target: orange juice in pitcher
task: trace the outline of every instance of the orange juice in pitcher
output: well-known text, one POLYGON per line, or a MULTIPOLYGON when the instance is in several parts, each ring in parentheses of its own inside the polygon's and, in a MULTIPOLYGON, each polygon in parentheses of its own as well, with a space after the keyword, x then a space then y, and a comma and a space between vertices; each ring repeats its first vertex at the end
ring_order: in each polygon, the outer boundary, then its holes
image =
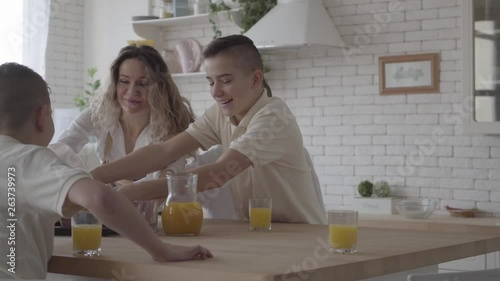
POLYGON ((164 232, 168 235, 196 235, 200 232, 203 221, 203 213, 201 205, 197 202, 189 203, 169 202, 164 208, 162 214, 162 219, 164 232))
POLYGON ((197 175, 190 173, 181 173, 183 174, 167 175, 169 195, 168 195, 165 206, 162 212, 162 223, 165 234, 170 235, 197 235, 200 233, 203 221, 203 213, 201 205, 197 200, 196 190, 197 186, 197 175))

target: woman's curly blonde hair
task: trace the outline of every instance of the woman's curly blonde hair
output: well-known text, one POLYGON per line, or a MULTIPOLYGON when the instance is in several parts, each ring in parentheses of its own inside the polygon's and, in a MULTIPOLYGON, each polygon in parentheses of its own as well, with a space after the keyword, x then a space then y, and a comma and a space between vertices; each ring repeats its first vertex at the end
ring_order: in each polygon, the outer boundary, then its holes
POLYGON ((153 143, 165 141, 187 129, 190 123, 194 121, 195 117, 189 101, 185 98, 181 96, 177 87, 173 80, 170 72, 160 54, 152 47, 143 45, 143 46, 130 45, 121 49, 118 56, 112 64, 110 71, 110 77, 106 91, 99 95, 92 103, 92 121, 95 127, 109 127, 118 123, 122 111, 117 99, 116 90, 119 77, 119 69, 122 63, 128 59, 137 59, 145 63, 147 72, 149 77, 148 94, 148 101, 151 113, 149 118, 150 130, 150 136, 153 143))

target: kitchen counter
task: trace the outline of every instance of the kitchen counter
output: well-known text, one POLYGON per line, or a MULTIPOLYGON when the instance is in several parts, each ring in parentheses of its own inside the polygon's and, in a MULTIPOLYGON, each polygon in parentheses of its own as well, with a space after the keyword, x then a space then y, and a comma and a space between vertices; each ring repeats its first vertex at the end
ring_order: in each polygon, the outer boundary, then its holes
MULTIPOLYGON (((248 222, 216 220, 205 220, 200 236, 192 237, 174 237, 160 236, 164 241, 185 245, 202 244, 213 251, 215 258, 203 261, 193 261, 177 263, 155 263, 147 253, 131 242, 121 237, 105 237, 102 242, 103 256, 96 258, 79 258, 71 256, 71 237, 56 237, 54 255, 49 263, 49 272, 70 274, 121 280, 148 280, 196 280, 202 278, 207 281, 214 280, 329 280, 344 281, 364 279, 424 267, 462 258, 500 250, 500 233, 480 232, 450 232, 437 228, 433 218, 426 222, 402 222, 395 218, 396 222, 386 221, 390 225, 417 226, 424 229, 376 228, 363 226, 378 221, 362 216, 359 232, 358 253, 354 255, 331 254, 326 251, 328 226, 324 225, 286 224, 273 224, 273 232, 265 233, 248 232, 248 222)), ((381 219, 376 227, 386 227, 380 224, 381 219)))
POLYGON ((398 215, 379 215, 359 214, 359 225, 368 227, 400 229, 430 231, 459 232, 491 233, 494 234, 500 234, 500 218, 496 217, 476 217, 472 218, 454 217, 447 215, 433 215, 426 219, 408 219, 398 215))

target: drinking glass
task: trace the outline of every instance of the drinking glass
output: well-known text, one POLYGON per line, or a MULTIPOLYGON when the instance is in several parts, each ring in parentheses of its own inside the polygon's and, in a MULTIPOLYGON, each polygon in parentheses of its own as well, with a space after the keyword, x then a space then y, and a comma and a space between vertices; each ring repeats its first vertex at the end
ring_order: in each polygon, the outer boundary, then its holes
POLYGON ((158 214, 158 210, 161 203, 161 201, 154 199, 156 200, 153 200, 135 201, 134 204, 138 210, 153 230, 156 234, 157 232, 158 214))
POLYGON ((328 210, 329 234, 329 239, 331 250, 336 253, 343 253, 352 254, 356 252, 357 239, 358 235, 358 228, 357 224, 358 220, 358 212, 353 210, 328 210))
POLYGON ((99 256, 101 251, 102 225, 93 214, 86 210, 78 211, 71 219, 72 231, 73 253, 76 256, 99 256))
POLYGON ((272 204, 272 199, 268 198, 249 198, 249 226, 251 231, 261 231, 265 232, 267 231, 271 231, 272 204))

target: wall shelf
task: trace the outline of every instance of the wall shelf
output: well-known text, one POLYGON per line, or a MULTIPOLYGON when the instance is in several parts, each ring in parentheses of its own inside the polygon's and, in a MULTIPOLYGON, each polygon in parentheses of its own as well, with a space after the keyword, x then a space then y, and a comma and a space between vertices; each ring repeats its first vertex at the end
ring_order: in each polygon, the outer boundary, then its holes
MULTIPOLYGON (((195 25, 200 24, 209 24, 209 12, 204 14, 194 15, 179 17, 168 18, 148 20, 132 21, 128 23, 133 25, 132 26, 135 33, 139 36, 145 39, 154 40, 155 42, 153 46, 158 50, 162 49, 161 48, 161 43, 163 39, 161 29, 163 28, 195 25)), ((226 10, 218 13, 220 18, 226 17, 226 10)), ((231 13, 236 13, 239 9, 233 9, 228 11, 231 13)))
POLYGON ((173 26, 190 25, 208 23, 209 13, 203 14, 186 16, 180 17, 166 18, 150 20, 132 21, 131 24, 135 26, 136 25, 153 26, 162 27, 173 26))
POLYGON ((195 72, 191 73, 173 73, 172 76, 174 78, 200 78, 205 77, 206 73, 204 72, 195 72))

